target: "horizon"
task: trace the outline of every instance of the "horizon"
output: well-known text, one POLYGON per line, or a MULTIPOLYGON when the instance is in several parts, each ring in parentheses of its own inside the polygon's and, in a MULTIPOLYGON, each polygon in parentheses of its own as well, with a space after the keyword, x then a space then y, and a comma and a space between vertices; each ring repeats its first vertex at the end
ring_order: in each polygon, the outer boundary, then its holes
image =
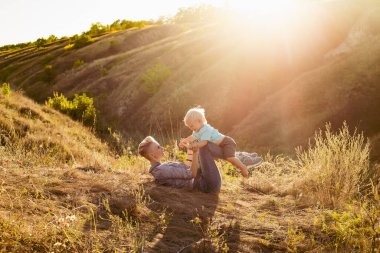
POLYGON ((105 25, 110 24, 118 19, 135 20, 156 20, 162 16, 168 17, 175 15, 178 9, 180 8, 203 4, 209 4, 214 6, 218 6, 225 1, 221 0, 184 0, 180 1, 168 0, 164 0, 159 2, 151 0, 133 1, 111 0, 106 2, 102 0, 88 1, 90 0, 79 1, 69 0, 60 6, 55 2, 44 0, 29 1, 23 0, 7 0, 0 2, 0 46, 36 41, 39 38, 46 38, 52 34, 58 37, 75 35, 90 29, 91 24, 99 22, 105 25))
POLYGON ((111 0, 106 2, 103 0, 93 0, 95 1, 83 0, 77 3, 73 0, 68 0, 61 6, 56 3, 46 0, 37 0, 32 2, 24 0, 3 0, 0 4, 0 46, 29 42, 33 42, 40 38, 46 38, 52 35, 59 37, 70 36, 89 30, 92 24, 99 22, 104 25, 108 25, 119 19, 134 20, 157 20, 161 17, 171 17, 175 15, 180 8, 185 8, 194 6, 205 5, 228 9, 248 16, 255 12, 260 15, 267 16, 271 19, 277 19, 287 13, 291 9, 304 2, 300 0, 256 0, 248 2, 241 0, 183 0, 179 1, 171 0, 163 0, 159 2, 152 0, 144 0, 137 2, 118 0, 111 0))

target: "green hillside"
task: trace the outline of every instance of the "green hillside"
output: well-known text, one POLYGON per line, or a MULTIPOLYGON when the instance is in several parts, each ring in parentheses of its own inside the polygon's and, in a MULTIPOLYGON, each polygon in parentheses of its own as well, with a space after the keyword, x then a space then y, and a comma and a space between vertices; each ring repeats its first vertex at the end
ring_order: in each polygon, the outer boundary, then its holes
MULTIPOLYGON (((126 139, 137 139, 149 133, 164 139, 178 138, 189 133, 182 123, 183 115, 190 106, 200 105, 205 107, 209 122, 222 131, 236 138, 241 146, 291 152, 296 145, 305 144, 317 129, 330 122, 335 130, 346 120, 351 128, 356 127, 374 140, 379 131, 378 91, 379 87, 378 46, 374 42, 378 38, 380 25, 376 2, 340 1, 325 1, 304 9, 303 14, 290 21, 273 24, 257 23, 242 19, 226 18, 220 22, 155 25, 139 29, 135 28, 106 34, 95 38, 93 43, 79 49, 69 48, 68 41, 60 41, 42 48, 28 48, 0 55, 0 81, 10 81, 12 88, 25 90, 25 94, 42 103, 56 91, 72 97, 75 93, 86 92, 94 99, 98 114, 98 131, 104 131, 109 127, 120 131, 126 139)), ((379 150, 373 149, 373 158, 379 157, 379 150)))

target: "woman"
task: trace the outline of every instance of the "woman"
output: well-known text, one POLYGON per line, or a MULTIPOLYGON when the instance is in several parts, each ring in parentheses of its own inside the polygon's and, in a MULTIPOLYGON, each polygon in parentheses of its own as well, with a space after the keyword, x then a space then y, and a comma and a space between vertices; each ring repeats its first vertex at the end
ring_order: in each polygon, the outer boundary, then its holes
POLYGON ((203 192, 216 192, 220 191, 221 185, 221 176, 207 145, 199 149, 194 147, 193 152, 193 159, 190 168, 185 164, 178 162, 167 162, 161 163, 162 158, 164 158, 164 150, 156 140, 152 137, 148 135, 139 145, 139 153, 150 162, 151 166, 149 171, 155 179, 155 182, 159 184, 180 188, 190 188, 197 189, 203 192))
MULTIPOLYGON (((138 146, 139 154, 145 158, 150 162, 151 166, 149 171, 153 176, 157 184, 181 188, 190 188, 197 189, 203 192, 219 192, 221 187, 221 175, 214 161, 214 158, 222 158, 222 151, 220 147, 213 143, 209 143, 201 148, 194 147, 193 152, 193 158, 190 168, 186 165, 180 162, 167 162, 161 163, 162 158, 164 158, 164 150, 156 140, 152 137, 148 136, 138 146)), ((254 153, 250 159, 244 159, 247 161, 252 165, 252 164, 256 165, 262 162, 262 159, 254 153)), ((238 152, 237 157, 240 154, 242 158, 247 158, 246 152, 238 152)))

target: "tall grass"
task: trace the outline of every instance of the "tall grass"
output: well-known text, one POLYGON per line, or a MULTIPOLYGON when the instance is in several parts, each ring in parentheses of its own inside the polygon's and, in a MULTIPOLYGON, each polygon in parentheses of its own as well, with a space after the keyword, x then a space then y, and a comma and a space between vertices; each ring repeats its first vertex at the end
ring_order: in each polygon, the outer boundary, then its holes
POLYGON ((346 123, 344 123, 341 129, 336 133, 331 132, 331 125, 327 123, 325 131, 321 130, 315 134, 314 140, 314 144, 309 144, 308 150, 297 149, 297 154, 300 169, 305 175, 303 182, 302 188, 306 193, 314 198, 321 206, 343 207, 345 203, 349 202, 360 195, 362 190, 367 187, 370 182, 365 179, 371 178, 370 172, 369 153, 369 144, 362 133, 357 133, 356 130, 351 134, 346 123))

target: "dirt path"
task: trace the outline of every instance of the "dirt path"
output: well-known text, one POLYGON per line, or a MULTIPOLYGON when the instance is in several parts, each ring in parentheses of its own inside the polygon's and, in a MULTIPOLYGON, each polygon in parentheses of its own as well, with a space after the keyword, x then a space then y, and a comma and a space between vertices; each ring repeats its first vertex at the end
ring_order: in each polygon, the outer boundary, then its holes
POLYGON ((300 229, 305 232, 312 231, 313 219, 309 218, 314 215, 315 211, 298 207, 293 197, 289 196, 281 197, 273 195, 266 195, 251 192, 244 188, 244 184, 236 182, 232 183, 225 182, 219 195, 196 192, 159 186, 149 183, 145 183, 145 192, 151 196, 153 202, 152 207, 159 209, 165 207, 172 215, 165 232, 154 235, 147 246, 155 250, 151 252, 177 252, 187 246, 181 253, 200 248, 202 253, 208 251, 195 243, 208 235, 204 232, 192 220, 196 217, 201 218, 205 232, 207 226, 217 229, 221 233, 225 232, 223 236, 231 252, 287 252, 287 245, 292 238, 288 231, 300 229))

